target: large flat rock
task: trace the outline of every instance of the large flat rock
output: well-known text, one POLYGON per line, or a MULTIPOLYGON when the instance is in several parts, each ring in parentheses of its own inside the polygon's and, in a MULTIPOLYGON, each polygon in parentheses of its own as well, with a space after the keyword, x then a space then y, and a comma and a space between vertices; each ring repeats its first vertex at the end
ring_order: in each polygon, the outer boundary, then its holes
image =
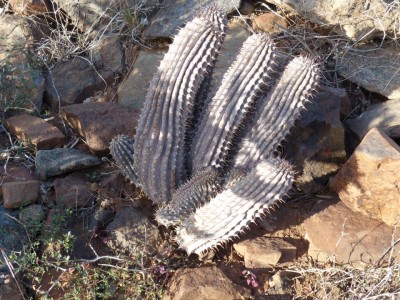
POLYGON ((153 17, 149 26, 143 31, 143 37, 155 39, 158 38, 167 38, 173 36, 178 28, 183 26, 186 22, 191 20, 197 13, 203 9, 215 4, 225 13, 229 13, 240 7, 240 0, 200 0, 202 1, 194 0, 183 1, 179 0, 165 0, 162 4, 157 14, 153 17))
POLYGON ((14 116, 5 120, 5 124, 7 128, 23 142, 26 147, 30 147, 36 150, 50 149, 64 146, 64 141, 65 137, 63 133, 56 127, 48 123, 41 118, 29 115, 23 114, 14 116))
POLYGON ((62 148, 57 148, 50 150, 39 150, 36 155, 35 165, 37 174, 42 180, 46 180, 49 177, 63 174, 77 170, 86 168, 94 166, 101 164, 101 160, 95 156, 87 154, 81 151, 76 149, 62 148))
MULTIPOLYGON (((324 200, 313 207, 310 217, 304 221, 306 233, 306 237, 310 243, 308 254, 320 262, 326 262, 328 259, 340 264, 345 264, 349 263, 357 267, 360 267, 376 263, 383 257, 387 249, 391 248, 393 235, 395 240, 399 238, 399 234, 394 229, 381 222, 364 216, 352 211, 340 201, 328 201, 324 200)), ((394 252, 394 257, 399 256, 399 246, 397 246, 394 252)), ((384 259, 389 258, 386 255, 384 259)))
POLYGON ((364 215, 384 222, 389 225, 393 226, 399 223, 400 215, 400 147, 390 138, 383 132, 376 128, 370 130, 343 167, 331 181, 330 187, 337 192, 341 200, 351 209, 364 215))
POLYGON ((375 44, 371 45, 367 45, 354 49, 350 49, 343 54, 339 55, 338 62, 338 73, 347 79, 361 86, 370 91, 378 93, 387 97, 390 99, 396 99, 400 98, 400 76, 399 72, 400 66, 400 47, 395 45, 378 48, 375 44))
POLYGON ((130 136, 134 136, 140 112, 141 111, 121 106, 115 103, 107 102, 99 103, 93 102, 91 103, 86 103, 71 105, 62 108, 61 115, 76 132, 86 139, 86 142, 90 149, 98 153, 104 153, 108 152, 110 143, 112 138, 120 134, 124 134, 130 136))

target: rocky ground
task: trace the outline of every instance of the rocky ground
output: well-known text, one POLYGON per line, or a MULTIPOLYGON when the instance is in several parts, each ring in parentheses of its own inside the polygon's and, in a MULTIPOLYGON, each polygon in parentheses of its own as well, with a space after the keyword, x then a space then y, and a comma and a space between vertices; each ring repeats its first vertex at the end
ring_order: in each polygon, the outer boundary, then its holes
POLYGON ((96 5, 76 4, 72 1, 28 0, 1 1, 0 34, 0 113, 0 186, 0 299, 52 298, 57 299, 303 299, 393 299, 400 294, 399 230, 400 204, 400 70, 399 40, 400 2, 394 1, 319 1, 184 1, 166 0, 126 1, 124 5, 108 1, 98 1, 96 5), (210 2, 217 4, 229 17, 227 36, 213 75, 211 86, 216 84, 235 57, 245 38, 253 32, 264 31, 272 35, 281 51, 289 54, 312 53, 323 61, 324 76, 316 95, 282 146, 282 155, 293 163, 298 172, 296 184, 288 200, 250 228, 242 237, 223 248, 200 257, 186 255, 173 241, 174 232, 158 226, 154 219, 154 206, 137 187, 125 180, 109 153, 110 140, 120 133, 133 136, 150 81, 176 30, 210 2))

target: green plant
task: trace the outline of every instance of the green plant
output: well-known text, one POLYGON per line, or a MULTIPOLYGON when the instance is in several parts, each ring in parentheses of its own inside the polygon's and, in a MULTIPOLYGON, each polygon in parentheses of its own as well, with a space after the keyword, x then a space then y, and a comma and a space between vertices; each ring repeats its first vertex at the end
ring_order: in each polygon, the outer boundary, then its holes
POLYGON ((143 266, 140 259, 134 260, 119 254, 115 256, 109 255, 99 256, 93 248, 95 258, 90 260, 82 259, 72 259, 71 256, 76 238, 67 230, 67 223, 69 218, 78 218, 77 212, 67 209, 55 208, 46 223, 41 226, 41 233, 35 240, 31 239, 24 246, 22 252, 15 252, 10 255, 9 260, 14 263, 16 276, 20 278, 25 287, 31 290, 41 299, 115 299, 115 295, 123 295, 125 299, 158 299, 162 297, 164 281, 160 284, 156 282, 160 274, 153 273, 153 266, 143 266))

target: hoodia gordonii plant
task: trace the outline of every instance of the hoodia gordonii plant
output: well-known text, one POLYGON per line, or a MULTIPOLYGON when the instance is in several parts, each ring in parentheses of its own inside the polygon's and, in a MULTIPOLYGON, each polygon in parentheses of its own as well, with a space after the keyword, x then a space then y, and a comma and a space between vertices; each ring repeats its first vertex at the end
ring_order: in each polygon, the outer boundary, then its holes
POLYGON ((176 36, 151 83, 134 140, 125 136, 116 137, 110 145, 111 153, 125 175, 141 188, 159 207, 155 217, 159 224, 176 227, 176 239, 180 246, 189 253, 201 253, 229 241, 247 229, 249 225, 275 205, 291 188, 294 181, 294 172, 288 162, 273 154, 276 149, 292 127, 306 101, 310 100, 319 80, 320 74, 319 67, 314 58, 307 56, 294 57, 286 66, 282 72, 278 72, 277 51, 271 38, 266 34, 253 34, 245 41, 239 54, 217 86, 203 102, 195 94, 202 94, 202 82, 207 80, 224 38, 226 19, 218 10, 212 8, 194 18, 176 36))

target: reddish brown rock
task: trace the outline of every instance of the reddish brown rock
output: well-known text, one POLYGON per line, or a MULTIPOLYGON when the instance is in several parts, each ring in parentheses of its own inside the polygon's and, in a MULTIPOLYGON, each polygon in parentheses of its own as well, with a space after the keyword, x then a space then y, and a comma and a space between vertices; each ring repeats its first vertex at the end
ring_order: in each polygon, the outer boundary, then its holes
POLYGON ((88 206, 92 205, 91 199, 92 195, 90 189, 90 185, 85 175, 81 173, 75 172, 64 178, 57 178, 54 182, 54 188, 55 190, 57 203, 63 207, 68 208, 72 208, 88 206))
POLYGON ((297 250, 296 247, 287 242, 280 238, 271 238, 262 236, 254 239, 246 240, 234 245, 234 249, 244 258, 245 266, 247 268, 265 268, 273 266, 277 264, 294 260, 296 257, 297 250))
POLYGON ((384 222, 389 225, 399 224, 400 218, 400 147, 382 131, 378 129, 371 129, 337 175, 331 180, 330 187, 337 192, 340 198, 349 208, 366 216, 371 217, 384 222))
POLYGON ((30 204, 34 203, 37 199, 39 194, 39 182, 35 181, 25 181, 21 182, 9 182, 2 185, 3 200, 3 204, 5 208, 9 209, 16 208, 30 204))
POLYGON ((226 300, 231 299, 249 299, 251 294, 249 290, 230 281, 220 269, 214 266, 210 267, 204 267, 193 269, 182 269, 176 272, 172 279, 165 296, 164 295, 163 300, 168 300, 172 299, 177 300, 184 300, 188 299, 192 300, 213 299, 222 299, 226 300))
POLYGON ((36 179, 34 172, 33 172, 28 169, 22 167, 14 166, 8 166, 5 171, 5 169, 4 168, 0 168, 0 200, 1 202, 3 198, 2 193, 2 188, 1 188, 4 183, 11 182, 31 181, 36 179))
POLYGON ((32 147, 37 150, 50 149, 62 147, 64 146, 64 141, 65 137, 63 133, 56 127, 48 123, 42 119, 34 116, 23 114, 25 115, 19 115, 6 119, 5 124, 8 129, 14 134, 23 142, 25 146, 32 147))
POLYGON ((114 103, 108 102, 103 103, 86 103, 68 106, 62 108, 62 116, 81 136, 85 138, 88 145, 93 151, 104 153, 108 151, 109 145, 113 137, 119 134, 123 134, 131 136, 135 134, 140 111, 138 110, 126 108, 114 103))
POLYGON ((33 14, 44 13, 48 12, 51 8, 51 4, 49 0, 10 0, 9 4, 10 2, 13 11, 20 14, 30 15, 33 14))
POLYGON ((81 103, 86 99, 93 96, 95 92, 104 90, 114 79, 114 73, 110 70, 99 68, 97 69, 85 59, 76 56, 73 60, 60 63, 56 65, 46 79, 44 99, 54 112, 58 112, 61 106, 81 103))
MULTIPOLYGON (((308 254, 318 261, 324 262, 329 259, 341 264, 351 263, 355 266, 364 266, 367 264, 378 262, 388 248, 390 249, 392 242, 400 237, 400 233, 398 233, 392 228, 383 223, 354 212, 337 199, 334 201, 329 201, 325 200, 315 205, 309 218, 304 221, 306 236, 310 243, 308 254)), ((393 254, 396 258, 400 253, 398 244, 393 254)))
POLYGON ((287 23, 285 19, 285 18, 273 13, 265 13, 254 17, 253 22, 253 30, 257 32, 258 31, 263 31, 269 33, 280 32, 283 28, 287 28, 287 23))

